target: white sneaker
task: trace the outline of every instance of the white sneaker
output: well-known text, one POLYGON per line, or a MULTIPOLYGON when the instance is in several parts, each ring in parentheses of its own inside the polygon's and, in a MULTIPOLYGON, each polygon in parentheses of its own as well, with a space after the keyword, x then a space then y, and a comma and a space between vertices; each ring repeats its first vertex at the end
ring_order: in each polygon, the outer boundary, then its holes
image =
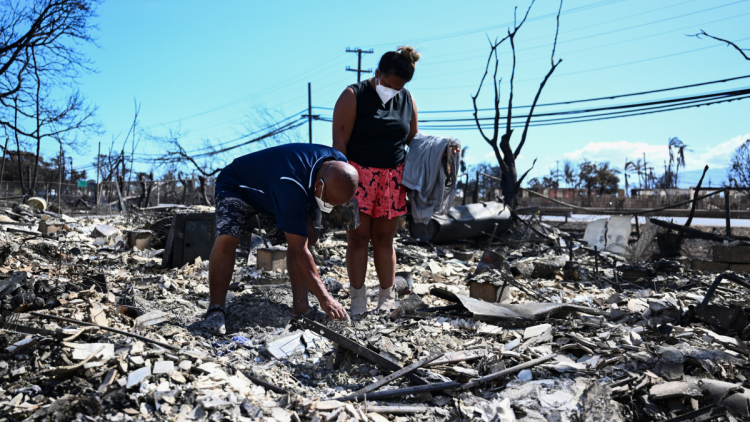
POLYGON ((352 315, 356 315, 361 314, 367 311, 367 289, 364 284, 360 289, 350 288, 350 292, 351 304, 350 311, 352 315))
POLYGON ((377 305, 376 310, 384 310, 389 311, 395 308, 395 300, 396 298, 395 285, 387 289, 380 288, 379 293, 379 300, 377 305))

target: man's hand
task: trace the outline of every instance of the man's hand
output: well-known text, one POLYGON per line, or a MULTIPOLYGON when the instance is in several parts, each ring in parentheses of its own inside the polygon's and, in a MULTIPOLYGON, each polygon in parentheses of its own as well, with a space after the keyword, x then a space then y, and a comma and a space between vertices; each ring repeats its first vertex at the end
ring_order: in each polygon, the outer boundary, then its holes
POLYGON ((319 300, 320 305, 324 312, 328 315, 331 320, 341 320, 348 319, 347 313, 345 309, 339 302, 334 299, 329 295, 323 300, 319 300))

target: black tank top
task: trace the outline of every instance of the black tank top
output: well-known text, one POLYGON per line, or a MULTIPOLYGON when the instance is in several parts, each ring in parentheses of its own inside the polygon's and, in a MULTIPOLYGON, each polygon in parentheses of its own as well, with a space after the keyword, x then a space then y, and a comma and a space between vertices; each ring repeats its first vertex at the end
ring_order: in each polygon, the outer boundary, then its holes
POLYGON ((410 131, 410 124, 413 114, 413 104, 411 96, 407 89, 401 89, 397 95, 384 104, 368 79, 357 84, 350 85, 356 95, 357 103, 356 117, 351 136, 347 145, 347 158, 362 166, 382 168, 395 168, 405 161, 405 143, 410 131))

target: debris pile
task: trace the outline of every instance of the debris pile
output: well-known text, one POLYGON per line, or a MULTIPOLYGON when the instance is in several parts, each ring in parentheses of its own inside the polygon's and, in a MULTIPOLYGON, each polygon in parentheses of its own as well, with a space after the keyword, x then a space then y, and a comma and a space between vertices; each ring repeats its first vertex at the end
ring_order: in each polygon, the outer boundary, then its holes
MULTIPOLYGON (((505 232, 435 247, 402 233, 396 238, 398 307, 390 313, 370 311, 346 323, 291 319, 292 296, 284 266, 285 245, 261 229, 243 245, 228 296, 227 336, 211 337, 199 325, 208 306, 208 258, 189 244, 191 213, 206 213, 209 209, 180 209, 176 215, 133 213, 129 216, 69 216, 21 206, 0 211, 0 301, 3 331, 0 337, 0 417, 9 420, 178 420, 355 421, 459 420, 510 421, 741 420, 750 417, 747 281, 740 275, 696 271, 681 259, 633 260, 632 255, 649 256, 648 248, 624 237, 604 239, 613 247, 591 245, 535 219, 521 220, 505 232)), ((345 235, 328 232, 311 251, 328 290, 347 308, 349 304, 345 235)), ((371 310, 376 302, 378 283, 372 260, 367 267, 371 310)), ((622 221, 609 222, 610 235, 624 230, 622 221)))

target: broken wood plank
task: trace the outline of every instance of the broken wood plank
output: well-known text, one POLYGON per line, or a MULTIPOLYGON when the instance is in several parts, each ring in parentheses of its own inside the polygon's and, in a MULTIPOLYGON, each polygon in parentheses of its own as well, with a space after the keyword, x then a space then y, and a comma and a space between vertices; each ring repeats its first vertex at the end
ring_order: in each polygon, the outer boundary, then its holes
POLYGON ((97 391, 99 394, 103 394, 114 379, 117 372, 115 369, 110 369, 107 373, 97 391))
POLYGON ((29 314, 42 318, 46 318, 81 325, 97 327, 103 330, 109 331, 131 337, 160 346, 161 347, 173 350, 179 350, 181 349, 166 343, 155 340, 142 336, 125 331, 109 327, 106 327, 95 324, 62 317, 38 312, 29 312, 29 314))
POLYGON ((444 300, 454 303, 461 303, 456 294, 444 289, 435 287, 430 290, 430 294, 444 300))
POLYGON ((67 366, 52 368, 42 371, 38 375, 38 377, 45 376, 52 376, 65 375, 76 371, 81 368, 92 359, 106 348, 102 346, 96 350, 83 360, 77 364, 67 366))
POLYGON ((659 226, 677 231, 683 234, 685 238, 694 238, 710 240, 721 242, 727 241, 731 242, 735 240, 742 240, 746 241, 750 240, 750 237, 744 236, 726 236, 709 233, 696 229, 652 218, 648 220, 654 224, 659 226))
POLYGON ((664 422, 701 422, 718 420, 717 418, 726 415, 726 410, 715 406, 716 405, 711 405, 679 416, 665 420, 664 422))
MULTIPOLYGON (((399 371, 403 369, 400 365, 346 337, 331 330, 321 324, 303 317, 297 317, 296 322, 301 328, 308 329, 317 334, 321 335, 334 342, 356 353, 360 356, 373 362, 385 369, 391 371, 399 371)), ((419 385, 425 385, 428 383, 425 380, 413 373, 410 373, 405 376, 419 385)))
POLYGON ((475 360, 483 357, 489 354, 490 350, 488 349, 474 349, 472 350, 467 350, 447 353, 435 360, 426 364, 425 367, 431 367, 433 366, 450 364, 460 362, 475 360))
MULTIPOLYGON (((398 389, 386 390, 374 392, 366 395, 368 400, 375 400, 398 397, 400 398, 405 396, 428 392, 441 391, 459 387, 463 384, 453 381, 446 382, 436 383, 398 389)), ((355 397, 354 399, 341 397, 336 400, 352 400, 359 399, 359 397, 355 397)))
POLYGON ((395 404, 389 405, 379 405, 369 404, 366 409, 367 412, 372 412, 386 414, 406 414, 423 413, 427 412, 428 408, 427 406, 408 405, 395 404))
POLYGON ((369 385, 357 391, 351 395, 351 397, 362 396, 383 386, 395 380, 396 379, 406 375, 430 362, 434 361, 443 355, 441 352, 427 357, 415 362, 410 365, 405 367, 382 378, 376 382, 369 385))
POLYGON ((288 394, 288 391, 280 387, 274 385, 270 383, 253 376, 246 372, 242 374, 255 384, 265 388, 279 394, 288 394))
POLYGON ((462 385, 460 389, 461 391, 466 390, 487 382, 495 380, 514 373, 519 372, 524 369, 527 369, 535 366, 539 364, 550 360, 556 357, 557 353, 553 353, 541 357, 497 372, 477 379, 462 385))

